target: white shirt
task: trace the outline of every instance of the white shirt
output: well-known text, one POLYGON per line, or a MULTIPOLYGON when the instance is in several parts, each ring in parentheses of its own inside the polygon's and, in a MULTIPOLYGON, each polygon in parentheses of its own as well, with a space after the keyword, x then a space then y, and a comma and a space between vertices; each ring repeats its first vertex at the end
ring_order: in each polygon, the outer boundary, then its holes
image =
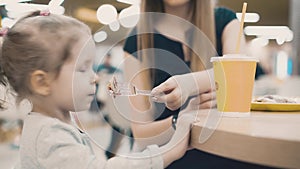
POLYGON ((143 152, 139 153, 131 154, 127 157, 115 157, 106 161, 102 159, 97 159, 91 146, 90 139, 86 134, 81 132, 74 126, 64 123, 60 120, 36 113, 30 113, 25 119, 21 140, 20 149, 20 168, 23 169, 118 169, 122 168, 127 169, 159 169, 163 168, 163 159, 159 152, 159 148, 155 145, 149 146, 143 152))

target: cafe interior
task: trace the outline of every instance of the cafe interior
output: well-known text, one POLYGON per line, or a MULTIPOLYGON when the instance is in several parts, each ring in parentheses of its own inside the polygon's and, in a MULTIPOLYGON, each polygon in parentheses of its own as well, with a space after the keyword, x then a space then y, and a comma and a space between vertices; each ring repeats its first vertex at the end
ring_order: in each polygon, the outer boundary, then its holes
MULTIPOLYGON (((211 0, 216 3, 216 8, 223 7, 230 9, 235 13, 238 20, 243 24, 242 29, 246 42, 245 55, 258 59, 257 69, 251 96, 251 108, 250 115, 243 117, 228 117, 220 115, 215 107, 211 111, 199 110, 198 117, 191 130, 190 146, 209 155, 209 159, 204 163, 209 163, 206 168, 219 168, 211 164, 220 162, 226 168, 300 168, 300 55, 300 0, 211 0), (268 99, 272 96, 294 101, 290 103, 256 103, 255 98, 264 97, 268 99), (247 5, 246 13, 242 11, 245 1, 247 5)), ((76 112, 75 120, 82 129, 86 131, 93 142, 95 149, 99 150, 97 156, 102 159, 108 159, 115 156, 133 152, 136 147, 131 128, 130 113, 132 106, 130 99, 111 97, 107 90, 107 84, 114 76, 125 81, 124 75, 119 72, 124 72, 124 37, 128 36, 141 18, 134 17, 129 24, 118 22, 118 18, 134 15, 138 16, 141 12, 140 7, 141 0, 0 0, 1 27, 12 27, 16 21, 28 11, 49 9, 52 13, 71 16, 81 21, 90 27, 96 47, 96 56, 93 67, 100 79, 96 95, 96 105, 91 104, 91 108, 85 112, 76 112), (100 64, 116 70, 111 73, 110 69, 100 70, 100 64), (13 1, 16 5, 11 5, 13 1)), ((0 169, 9 169, 18 167, 20 142, 22 131, 23 119, 31 110, 30 102, 26 100, 17 107, 14 102, 16 94, 7 87, 0 85, 0 101, 4 103, 4 108, 0 110, 0 169)), ((199 163, 204 161, 199 159, 199 163)))

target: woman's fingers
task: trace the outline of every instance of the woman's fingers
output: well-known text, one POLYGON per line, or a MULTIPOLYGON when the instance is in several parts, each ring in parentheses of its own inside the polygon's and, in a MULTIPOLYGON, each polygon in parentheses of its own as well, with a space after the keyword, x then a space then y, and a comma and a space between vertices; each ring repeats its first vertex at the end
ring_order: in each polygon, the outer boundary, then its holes
POLYGON ((181 97, 183 97, 180 90, 177 88, 170 93, 171 94, 166 95, 166 107, 170 109, 171 110, 176 110, 181 106, 184 99, 181 97))
POLYGON ((161 103, 165 103, 167 108, 168 107, 171 110, 175 110, 179 108, 184 100, 183 95, 181 90, 177 84, 175 80, 174 81, 172 77, 165 82, 153 89, 151 93, 153 101, 161 103))
POLYGON ((215 100, 216 98, 216 92, 215 91, 211 91, 211 92, 204 93, 200 95, 200 103, 203 103, 211 100, 215 100))
POLYGON ((210 92, 209 92, 201 94, 198 96, 192 99, 191 98, 190 104, 191 105, 189 105, 191 109, 195 110, 200 109, 204 109, 215 108, 217 104, 216 99, 216 92, 214 91, 210 92))
POLYGON ((166 107, 170 109, 170 110, 174 110, 173 111, 178 109, 181 105, 181 101, 179 100, 177 100, 173 102, 168 102, 166 103, 166 107))
POLYGON ((173 102, 175 100, 172 98, 174 90, 178 87, 176 82, 175 80, 171 80, 174 78, 170 78, 163 83, 153 89, 152 90, 151 92, 152 100, 159 103, 173 102))
POLYGON ((181 93, 181 92, 182 91, 177 88, 171 92, 167 94, 164 94, 158 97, 153 96, 152 99, 153 101, 161 103, 165 103, 166 107, 170 109, 171 110, 177 110, 185 101, 186 100, 181 93))
POLYGON ((209 101, 202 103, 199 105, 199 109, 205 109, 216 108, 217 106, 217 101, 216 100, 213 100, 209 101))
POLYGON ((216 98, 216 92, 214 91, 210 92, 209 92, 201 94, 196 97, 192 99, 191 100, 191 104, 200 104, 211 100, 215 100, 216 98))
POLYGON ((172 91, 173 90, 178 87, 178 86, 174 78, 170 77, 172 78, 167 79, 166 81, 162 83, 158 86, 153 89, 152 88, 151 95, 153 96, 157 96, 157 97, 161 96, 162 93, 168 93, 172 91))

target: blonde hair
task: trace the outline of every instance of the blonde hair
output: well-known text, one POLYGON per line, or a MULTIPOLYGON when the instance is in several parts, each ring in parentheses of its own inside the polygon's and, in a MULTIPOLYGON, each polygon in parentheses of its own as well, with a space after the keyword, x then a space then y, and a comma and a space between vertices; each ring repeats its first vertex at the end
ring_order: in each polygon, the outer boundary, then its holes
POLYGON ((73 18, 61 15, 50 14, 49 16, 41 16, 39 11, 37 11, 21 19, 10 29, 8 31, 3 40, 3 44, 0 53, 0 69, 0 81, 3 85, 7 80, 18 95, 17 102, 32 94, 33 93, 29 82, 29 78, 31 73, 36 70, 41 70, 54 73, 58 75, 63 64, 70 58, 73 45, 75 44, 83 33, 91 34, 90 28, 83 23, 73 18))
MULTIPOLYGON (((191 16, 191 23, 201 30, 207 37, 210 40, 214 47, 216 46, 215 24, 214 11, 214 2, 210 0, 190 0, 191 16)), ((142 0, 142 12, 158 12, 163 13, 165 12, 163 0, 142 0)), ((204 63, 199 57, 207 57, 202 59, 208 61, 210 56, 205 55, 201 56, 197 56, 194 52, 190 50, 191 54, 190 63, 191 61, 191 71, 199 71, 204 70, 208 63, 204 63)), ((137 47, 138 51, 145 49, 154 47, 153 40, 153 34, 142 34, 137 36, 137 42, 138 46, 137 47)), ((138 25, 138 29, 149 30, 152 26, 151 20, 147 20, 147 18, 143 18, 138 25)), ((153 57, 143 57, 142 62, 146 64, 154 63, 153 57)), ((196 42, 196 38, 194 38, 192 42, 196 42)), ((197 45, 196 43, 192 43, 193 45, 197 45)), ((193 37, 195 36, 190 36, 193 37)))

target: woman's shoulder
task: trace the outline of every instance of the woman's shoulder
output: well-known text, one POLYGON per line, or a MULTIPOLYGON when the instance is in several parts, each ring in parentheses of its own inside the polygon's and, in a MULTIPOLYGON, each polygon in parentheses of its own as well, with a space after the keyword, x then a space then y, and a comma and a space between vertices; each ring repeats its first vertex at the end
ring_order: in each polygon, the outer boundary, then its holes
POLYGON ((236 13, 229 9, 225 7, 218 7, 216 8, 215 9, 215 19, 217 35, 220 36, 221 36, 222 33, 227 24, 231 22, 232 20, 237 19, 236 14, 236 13))
POLYGON ((216 7, 215 10, 215 16, 218 17, 231 17, 236 18, 236 13, 230 9, 226 7, 216 7))
POLYGON ((124 51, 128 52, 129 53, 133 53, 137 51, 137 38, 136 33, 137 35, 137 29, 135 28, 133 28, 130 32, 126 38, 125 43, 123 47, 124 51))

